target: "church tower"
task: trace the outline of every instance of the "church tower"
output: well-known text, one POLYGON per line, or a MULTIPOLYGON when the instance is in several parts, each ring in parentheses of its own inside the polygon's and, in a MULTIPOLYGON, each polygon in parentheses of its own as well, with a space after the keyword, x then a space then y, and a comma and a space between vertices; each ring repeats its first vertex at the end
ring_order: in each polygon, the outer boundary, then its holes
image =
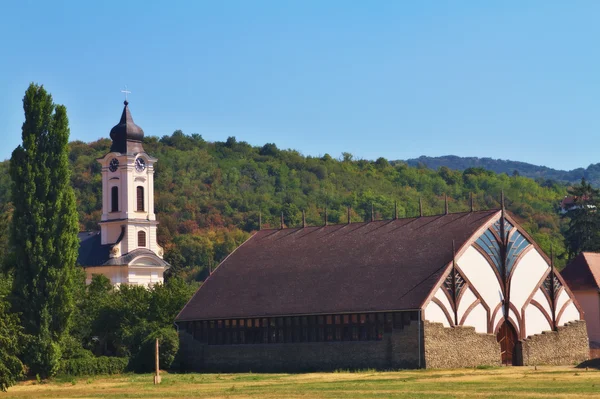
POLYGON ((163 259, 163 249, 157 243, 157 222, 154 210, 154 165, 158 160, 146 153, 142 144, 144 133, 141 127, 134 123, 126 99, 119 123, 111 129, 110 134, 112 141, 110 152, 97 160, 102 166, 102 214, 100 223, 100 233, 97 240, 101 250, 95 249, 96 259, 89 259, 87 265, 82 263, 91 279, 91 274, 101 273, 107 275, 113 284, 134 284, 145 285, 163 281, 163 274, 168 265, 163 259))

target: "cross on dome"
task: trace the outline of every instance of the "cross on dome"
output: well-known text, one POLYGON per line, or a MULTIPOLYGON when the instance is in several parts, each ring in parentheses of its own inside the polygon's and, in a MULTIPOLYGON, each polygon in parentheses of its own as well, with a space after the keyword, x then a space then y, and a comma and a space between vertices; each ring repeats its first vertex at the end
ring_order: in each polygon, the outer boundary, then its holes
POLYGON ((126 85, 124 90, 121 90, 121 92, 125 94, 125 101, 127 102, 128 99, 127 98, 128 94, 132 94, 130 93, 132 92, 127 90, 127 86, 126 85))

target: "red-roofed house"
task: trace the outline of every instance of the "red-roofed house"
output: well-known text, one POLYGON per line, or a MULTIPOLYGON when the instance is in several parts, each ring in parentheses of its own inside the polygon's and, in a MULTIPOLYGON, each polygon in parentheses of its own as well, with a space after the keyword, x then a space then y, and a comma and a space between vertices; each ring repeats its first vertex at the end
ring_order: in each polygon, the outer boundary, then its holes
POLYGON ((591 348, 600 348, 600 253, 582 252, 570 263, 566 267, 561 273, 564 279, 568 284, 584 312, 590 344, 591 348))

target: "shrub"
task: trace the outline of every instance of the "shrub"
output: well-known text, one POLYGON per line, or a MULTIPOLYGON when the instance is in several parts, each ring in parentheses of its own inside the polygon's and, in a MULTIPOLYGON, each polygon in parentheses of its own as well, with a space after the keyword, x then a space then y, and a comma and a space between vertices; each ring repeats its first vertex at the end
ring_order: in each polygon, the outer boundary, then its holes
POLYGON ((142 342, 140 349, 136 355, 132 360, 132 367, 137 372, 149 372, 154 370, 155 360, 155 342, 158 337, 159 341, 159 367, 162 369, 167 369, 171 367, 179 348, 179 339, 176 331, 172 328, 163 328, 151 332, 142 342))
POLYGON ((70 335, 65 335, 62 339, 60 343, 62 355, 62 359, 64 360, 80 358, 94 358, 93 354, 90 350, 84 349, 79 341, 74 337, 70 335))
POLYGON ((125 357, 109 357, 103 356, 101 357, 84 357, 64 360, 60 362, 59 373, 60 374, 75 376, 89 375, 112 374, 118 374, 123 372, 128 367, 129 359, 125 357))
POLYGON ((32 375, 40 375, 42 379, 55 376, 59 368, 59 363, 62 356, 60 345, 52 340, 47 326, 43 326, 40 335, 36 336, 28 336, 25 344, 24 353, 24 361, 32 375))

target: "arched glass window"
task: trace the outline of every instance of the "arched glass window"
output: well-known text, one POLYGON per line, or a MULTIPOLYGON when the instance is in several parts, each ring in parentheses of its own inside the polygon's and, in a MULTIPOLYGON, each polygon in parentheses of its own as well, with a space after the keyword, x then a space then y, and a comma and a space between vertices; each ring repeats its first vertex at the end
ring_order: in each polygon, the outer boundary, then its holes
POLYGON ((142 186, 138 186, 136 190, 137 196, 137 204, 136 211, 141 212, 145 211, 144 210, 144 189, 142 186))
POLYGON ((145 231, 138 231, 138 247, 146 247, 146 235, 145 231))
POLYGON ((114 185, 111 189, 111 212, 118 212, 119 208, 118 204, 119 198, 118 187, 114 185))

